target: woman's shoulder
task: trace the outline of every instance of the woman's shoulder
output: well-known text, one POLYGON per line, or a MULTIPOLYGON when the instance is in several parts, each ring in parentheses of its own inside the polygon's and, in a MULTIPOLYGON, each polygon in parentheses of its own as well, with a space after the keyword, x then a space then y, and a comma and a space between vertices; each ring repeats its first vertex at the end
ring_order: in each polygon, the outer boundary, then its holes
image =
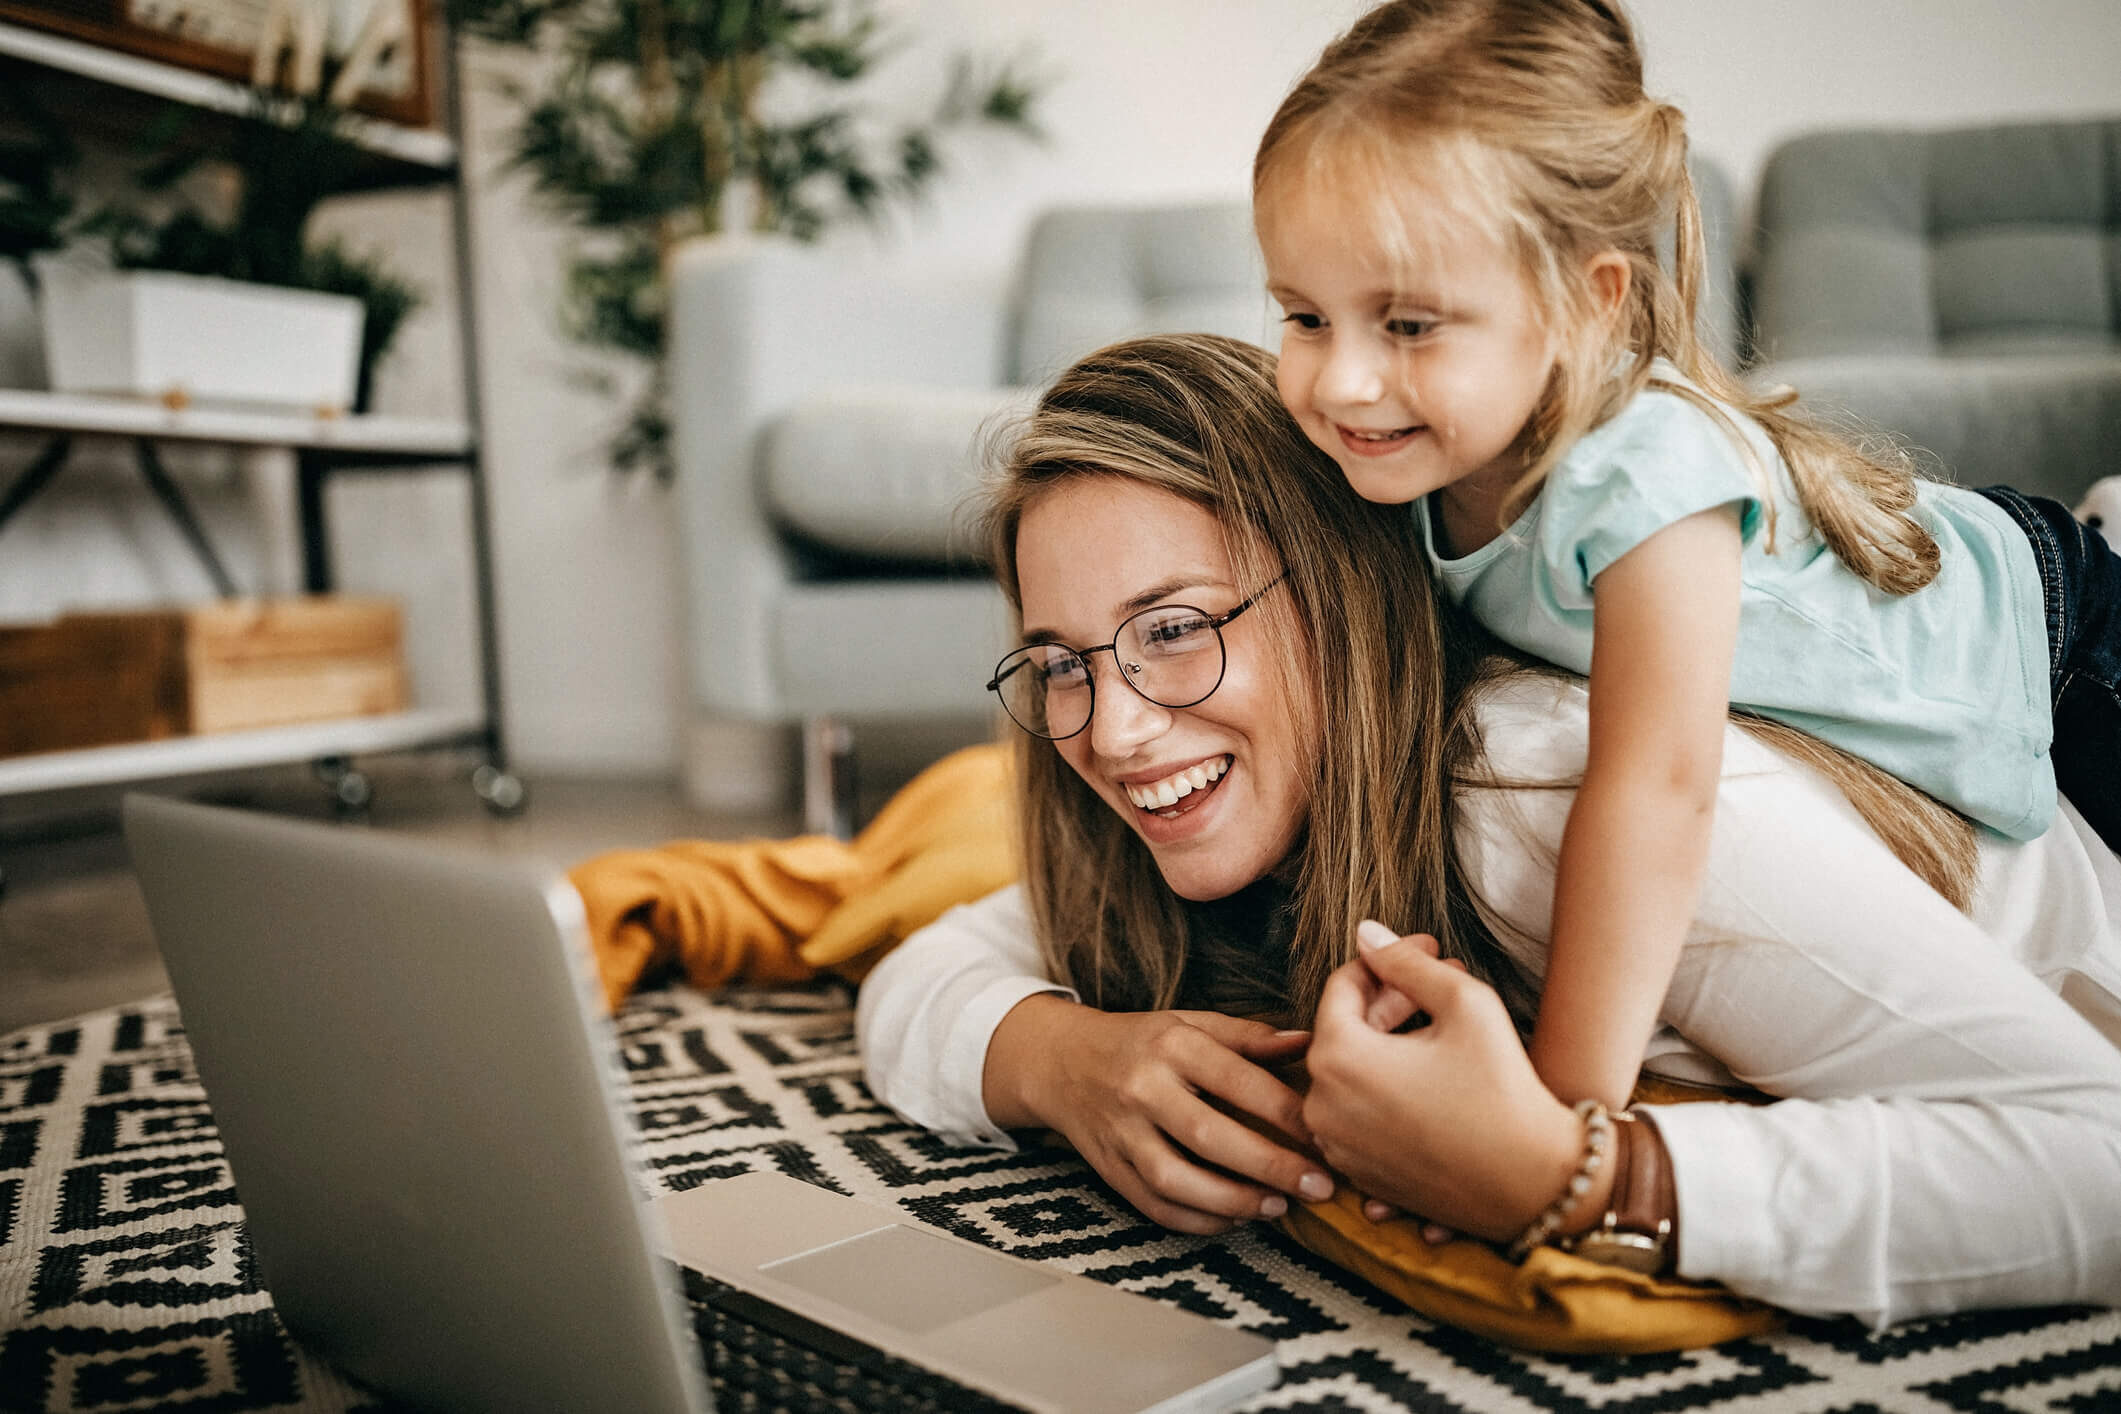
MULTIPOLYGON (((1475 689, 1473 704, 1484 760, 1483 778, 1473 788, 1506 789, 1574 783, 1583 771, 1588 749, 1589 698, 1587 681, 1574 675, 1540 667, 1502 673, 1475 689)), ((1787 759, 1734 722, 1725 729, 1723 776, 1753 775, 1786 769, 1787 759)))

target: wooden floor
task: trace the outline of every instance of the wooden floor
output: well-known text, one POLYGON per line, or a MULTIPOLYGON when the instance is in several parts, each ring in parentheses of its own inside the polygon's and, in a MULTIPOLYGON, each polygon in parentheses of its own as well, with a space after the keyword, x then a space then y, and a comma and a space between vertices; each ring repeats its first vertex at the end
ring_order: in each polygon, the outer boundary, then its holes
MULTIPOLYGON (((0 901, 0 1033, 165 991, 167 984, 110 802, 93 802, 45 821, 0 823, 0 865, 7 883, 0 901)), ((366 818, 345 827, 396 831, 455 847, 511 853, 557 871, 603 849, 647 845, 677 837, 736 838, 781 836, 795 831, 794 811, 751 817, 706 814, 688 804, 675 784, 636 780, 530 779, 530 807, 515 819, 496 820, 479 804, 468 783, 468 764, 443 758, 408 758, 368 766, 376 796, 366 818)), ((318 819, 332 818, 322 790, 305 769, 291 769, 199 786, 171 788, 173 794, 318 819)))

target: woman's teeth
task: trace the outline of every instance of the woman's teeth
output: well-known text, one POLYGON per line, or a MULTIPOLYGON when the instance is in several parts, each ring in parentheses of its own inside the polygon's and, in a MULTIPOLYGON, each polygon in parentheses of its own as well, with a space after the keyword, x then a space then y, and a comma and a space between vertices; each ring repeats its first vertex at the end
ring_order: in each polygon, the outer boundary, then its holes
POLYGON ((1181 799, 1196 791, 1205 789, 1224 774, 1232 760, 1229 756, 1222 756, 1175 773, 1158 781, 1144 784, 1127 784, 1123 787, 1129 799, 1137 808, 1160 811, 1173 806, 1181 799))

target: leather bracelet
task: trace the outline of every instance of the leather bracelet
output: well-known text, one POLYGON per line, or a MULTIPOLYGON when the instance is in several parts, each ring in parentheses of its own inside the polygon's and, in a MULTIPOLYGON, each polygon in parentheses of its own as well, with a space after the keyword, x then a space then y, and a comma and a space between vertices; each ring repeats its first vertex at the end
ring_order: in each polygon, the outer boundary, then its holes
POLYGON ((1584 1149, 1577 1168, 1556 1198, 1527 1227, 1506 1251, 1510 1261, 1521 1261, 1533 1248, 1548 1242, 1564 1225, 1592 1184, 1594 1177, 1605 1164, 1615 1138, 1613 1117, 1601 1102, 1587 1098, 1574 1105, 1574 1112, 1584 1127, 1584 1149))
POLYGON ((1650 1275, 1660 1275, 1671 1271, 1676 1253, 1675 1217, 1664 1150, 1653 1125, 1630 1111, 1614 1115, 1618 1143, 1615 1177, 1607 1207, 1597 1223, 1560 1243, 1566 1250, 1590 1260, 1650 1275))

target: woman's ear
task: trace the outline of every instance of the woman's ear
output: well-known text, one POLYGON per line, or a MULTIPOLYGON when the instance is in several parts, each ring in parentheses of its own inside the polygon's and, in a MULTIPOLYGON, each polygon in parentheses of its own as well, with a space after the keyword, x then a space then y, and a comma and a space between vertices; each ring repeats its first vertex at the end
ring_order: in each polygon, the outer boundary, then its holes
POLYGON ((1615 249, 1607 249, 1590 257, 1585 264, 1586 284, 1591 293, 1594 306, 1601 317, 1609 322, 1617 318, 1625 303, 1632 283, 1632 268, 1627 256, 1615 249))
POLYGON ((1626 302, 1632 283, 1632 268, 1628 257, 1618 250, 1607 249, 1590 257, 1585 264, 1586 285, 1591 293, 1594 306, 1600 317, 1609 323, 1617 319, 1626 302))

